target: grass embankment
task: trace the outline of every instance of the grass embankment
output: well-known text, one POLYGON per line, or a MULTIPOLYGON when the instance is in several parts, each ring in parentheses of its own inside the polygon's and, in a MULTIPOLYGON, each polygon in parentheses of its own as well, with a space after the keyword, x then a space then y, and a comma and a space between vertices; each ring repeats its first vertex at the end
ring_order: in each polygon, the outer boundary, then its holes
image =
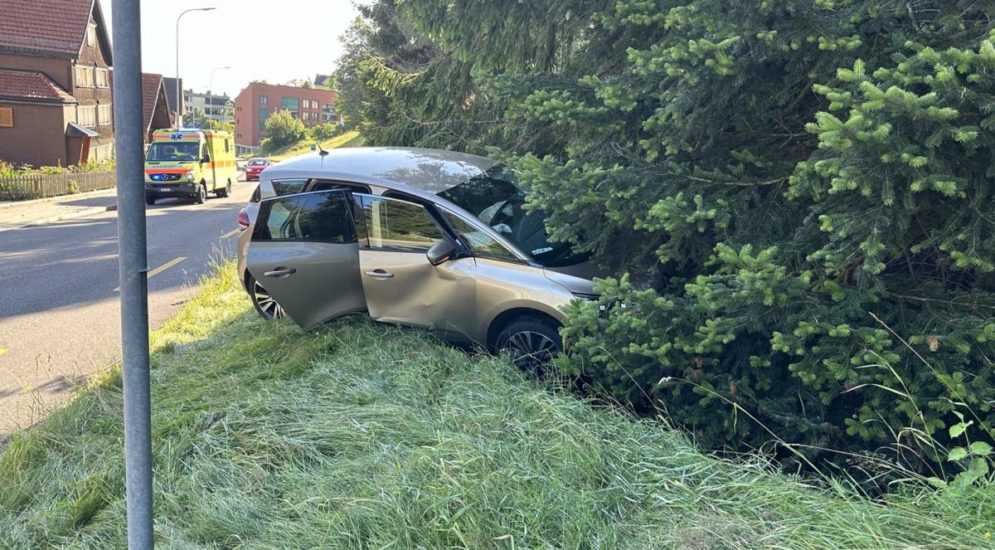
MULTIPOLYGON (((993 524, 991 491, 977 490, 961 494, 895 494, 884 505, 845 495, 844 491, 815 489, 759 466, 720 460, 699 453, 684 436, 652 421, 637 421, 527 381, 503 359, 473 356, 438 344, 422 333, 375 326, 363 320, 341 321, 317 333, 305 334, 288 322, 267 324, 257 319, 228 264, 179 315, 154 335, 153 369, 156 530, 160 548, 235 547, 361 548, 460 547, 800 548, 977 547, 990 543, 985 533, 993 524)), ((75 401, 40 425, 15 436, 0 458, 0 547, 30 548, 64 544, 92 549, 125 546, 120 375, 112 371, 75 401)))
MULTIPOLYGON (((309 152, 311 145, 317 142, 309 139, 275 150, 270 153, 261 155, 276 161, 282 160, 309 152)), ((322 148, 326 150, 344 147, 354 147, 362 144, 362 140, 358 131, 350 131, 320 142, 322 148)))

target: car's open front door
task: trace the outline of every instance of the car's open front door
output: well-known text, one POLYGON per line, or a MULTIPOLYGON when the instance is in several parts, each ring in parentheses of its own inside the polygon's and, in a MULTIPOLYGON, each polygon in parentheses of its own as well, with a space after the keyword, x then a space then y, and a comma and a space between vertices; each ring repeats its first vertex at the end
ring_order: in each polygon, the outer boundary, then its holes
POLYGON ((349 199, 344 191, 324 191, 284 196, 262 201, 247 254, 247 270, 303 329, 311 329, 332 318, 367 308, 360 277, 358 247, 349 199))
POLYGON ((429 262, 426 252, 436 241, 449 237, 430 212, 422 205, 397 199, 354 193, 357 212, 357 222, 360 226, 360 272, 369 313, 375 320, 429 328, 443 332, 452 338, 471 340, 477 323, 475 274, 476 264, 472 257, 454 259, 437 266, 429 262))

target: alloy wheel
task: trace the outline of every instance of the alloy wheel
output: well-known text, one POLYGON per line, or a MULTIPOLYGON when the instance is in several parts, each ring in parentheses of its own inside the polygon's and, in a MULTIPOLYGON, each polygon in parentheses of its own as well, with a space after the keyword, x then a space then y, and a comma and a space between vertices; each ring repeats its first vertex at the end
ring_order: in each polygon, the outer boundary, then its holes
POLYGON ((525 330, 514 333, 508 339, 505 345, 505 350, 509 351, 516 366, 527 371, 542 371, 551 361, 553 357, 559 350, 557 344, 549 337, 538 332, 525 330))
POLYGON ((283 309, 267 290, 257 282, 253 280, 253 299, 256 303, 261 314, 267 320, 273 320, 283 318, 285 314, 283 309))

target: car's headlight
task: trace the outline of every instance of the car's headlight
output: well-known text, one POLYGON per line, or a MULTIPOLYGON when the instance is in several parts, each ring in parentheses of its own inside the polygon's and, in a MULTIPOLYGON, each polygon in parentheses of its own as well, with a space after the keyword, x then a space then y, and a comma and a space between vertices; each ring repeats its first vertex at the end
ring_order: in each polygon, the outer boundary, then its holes
POLYGON ((187 171, 185 175, 185 179, 189 182, 193 182, 194 180, 194 176, 193 171, 187 171))

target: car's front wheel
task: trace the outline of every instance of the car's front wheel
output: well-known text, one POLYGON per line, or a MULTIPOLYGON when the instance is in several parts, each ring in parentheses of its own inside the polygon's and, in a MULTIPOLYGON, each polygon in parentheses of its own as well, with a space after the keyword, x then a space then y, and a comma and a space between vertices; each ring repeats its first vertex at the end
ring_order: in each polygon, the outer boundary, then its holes
POLYGON ((264 320, 270 321, 283 318, 285 313, 282 307, 263 286, 258 283, 250 274, 247 278, 247 288, 249 292, 251 300, 256 310, 264 320))
POLYGON ((195 203, 200 204, 204 204, 207 200, 207 193, 206 184, 201 183, 198 187, 196 194, 194 197, 195 203))
POLYGON ((562 340, 557 327, 553 322, 533 317, 525 317, 512 322, 500 332, 496 340, 496 348, 500 351, 509 353, 517 366, 527 372, 541 376, 546 373, 553 358, 562 351, 562 340))

